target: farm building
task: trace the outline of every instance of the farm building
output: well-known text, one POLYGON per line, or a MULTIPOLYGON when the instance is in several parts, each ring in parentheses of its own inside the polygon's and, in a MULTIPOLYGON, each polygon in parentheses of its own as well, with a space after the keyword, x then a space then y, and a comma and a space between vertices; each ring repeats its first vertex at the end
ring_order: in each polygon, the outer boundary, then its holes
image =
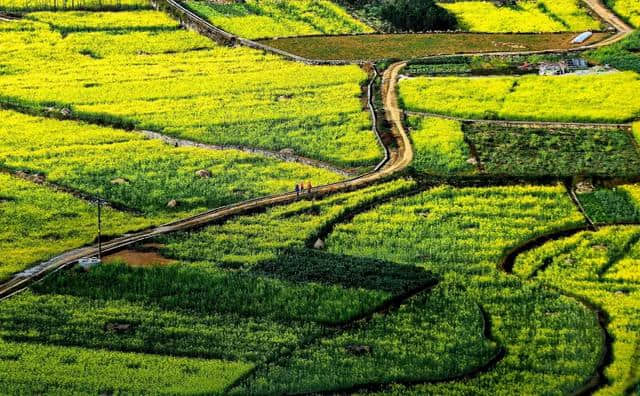
POLYGON ((565 61, 553 62, 541 62, 538 66, 539 75, 561 75, 578 71, 588 69, 588 63, 584 59, 578 58, 573 58, 565 61))

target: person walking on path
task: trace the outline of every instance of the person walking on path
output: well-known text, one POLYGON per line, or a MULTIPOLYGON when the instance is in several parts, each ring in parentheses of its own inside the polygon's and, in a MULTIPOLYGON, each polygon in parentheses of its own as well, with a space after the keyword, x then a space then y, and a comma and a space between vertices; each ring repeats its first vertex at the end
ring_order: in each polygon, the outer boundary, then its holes
POLYGON ((308 189, 308 193, 311 194, 312 190, 312 185, 310 181, 309 181, 307 185, 308 189))
POLYGON ((299 197, 300 193, 300 185, 296 183, 295 188, 296 196, 299 197))

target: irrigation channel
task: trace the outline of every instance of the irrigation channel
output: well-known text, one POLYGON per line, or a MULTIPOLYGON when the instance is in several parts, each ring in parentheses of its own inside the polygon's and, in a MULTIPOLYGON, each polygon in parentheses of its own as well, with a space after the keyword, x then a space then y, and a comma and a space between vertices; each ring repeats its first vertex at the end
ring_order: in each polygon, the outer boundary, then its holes
MULTIPOLYGON (((372 117, 373 131, 384 149, 384 159, 370 172, 339 182, 313 188, 311 196, 320 196, 359 189, 394 176, 406 169, 413 159, 413 151, 408 134, 403 124, 404 113, 398 106, 397 85, 399 73, 407 65, 404 60, 390 65, 383 73, 381 90, 385 119, 391 127, 391 139, 386 144, 381 134, 374 104, 374 84, 380 73, 373 67, 373 75, 367 87, 368 105, 372 117)), ((299 199, 293 191, 249 200, 210 210, 200 214, 143 231, 125 235, 102 244, 102 251, 106 254, 113 253, 145 240, 164 234, 197 228, 267 207, 290 203, 299 199)), ((276 54, 290 60, 310 64, 364 64, 359 61, 350 62, 342 60, 328 61, 307 59, 269 46, 239 37, 219 29, 173 0, 150 0, 155 7, 167 11, 180 20, 182 24, 216 41, 229 45, 242 45, 276 54)), ((98 255, 98 246, 94 245, 72 250, 17 274, 8 281, 0 285, 0 301, 26 289, 34 282, 46 276, 74 265, 79 259, 98 255)), ((604 21, 617 31, 612 36, 599 42, 568 50, 551 49, 540 51, 470 53, 455 56, 509 55, 527 55, 545 53, 563 53, 587 50, 611 44, 621 40, 631 33, 633 29, 605 7, 600 0, 584 0, 587 5, 604 21)), ((610 353, 610 337, 606 330, 606 318, 578 296, 570 296, 592 309, 599 319, 604 340, 602 358, 597 371, 576 394, 587 394, 602 386, 604 379, 603 372, 607 365, 610 353)), ((573 234, 581 230, 594 228, 593 223, 587 218, 588 225, 579 229, 560 231, 534 239, 505 254, 505 259, 497 266, 510 274, 516 255, 553 239, 573 234)), ((503 357, 503 350, 491 362, 473 372, 464 374, 460 379, 473 377, 489 370, 503 357)), ((420 290, 416 290, 411 294, 393 301, 385 310, 396 308, 420 290)), ((384 384, 362 384, 354 390, 379 389, 384 384)), ((575 127, 603 127, 596 124, 574 124, 575 127)), ((563 123, 536 123, 537 126, 556 126, 563 123)), ((628 125, 606 125, 611 128, 627 129, 628 125)), ((488 122, 483 120, 464 120, 470 122, 488 122)), ((569 185, 568 192, 574 198, 569 185)), ((178 142, 182 144, 191 144, 191 142, 178 142)), ((574 203, 580 204, 575 198, 574 203)))

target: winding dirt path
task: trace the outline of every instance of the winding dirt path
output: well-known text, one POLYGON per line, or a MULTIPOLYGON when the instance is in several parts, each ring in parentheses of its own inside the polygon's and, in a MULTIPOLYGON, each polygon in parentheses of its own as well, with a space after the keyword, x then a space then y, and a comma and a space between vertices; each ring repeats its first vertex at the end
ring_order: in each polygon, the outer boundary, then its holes
MULTIPOLYGON (((385 179, 403 171, 413 160, 413 152, 409 138, 403 124, 403 111, 398 107, 397 82, 399 73, 407 62, 395 62, 383 74, 382 92, 386 120, 390 123, 393 137, 391 144, 384 144, 386 154, 385 159, 373 171, 351 179, 314 188, 313 195, 318 196, 358 189, 385 179)), ((218 208, 187 218, 144 231, 128 234, 103 244, 103 252, 107 254, 120 250, 138 242, 144 241, 159 235, 201 227, 216 221, 222 221, 233 216, 245 214, 261 208, 294 202, 299 198, 292 192, 254 199, 218 208)), ((183 23, 209 37, 215 36, 228 43, 236 43, 278 54, 292 60, 312 64, 324 63, 335 64, 358 63, 362 62, 329 61, 320 62, 304 58, 229 34, 210 24, 189 11, 173 0, 153 0, 157 4, 167 8, 180 18, 183 23)), ((69 251, 16 275, 6 283, 0 285, 0 300, 7 298, 25 289, 33 282, 47 275, 72 265, 81 258, 95 256, 99 250, 95 245, 69 251)), ((632 30, 627 24, 609 10, 598 0, 584 0, 602 19, 610 23, 618 32, 609 38, 597 43, 570 50, 554 50, 519 52, 500 52, 477 54, 457 54, 474 56, 481 55, 523 55, 554 52, 566 52, 597 48, 619 41, 626 37, 632 30)), ((503 263, 501 267, 508 271, 509 263, 503 263)), ((370 94, 369 101, 373 113, 372 103, 370 94)), ((374 115, 374 131, 376 124, 374 115)))
MULTIPOLYGON (((413 159, 413 152, 409 139, 401 122, 402 118, 397 102, 396 90, 397 76, 404 63, 400 62, 391 66, 384 74, 385 83, 383 93, 387 116, 393 125, 393 141, 384 148, 389 153, 374 171, 343 181, 313 188, 311 196, 320 196, 359 189, 383 180, 403 171, 413 159)), ((200 214, 143 231, 126 235, 102 244, 102 254, 113 253, 133 244, 150 239, 159 235, 196 228, 270 206, 286 204, 299 200, 294 191, 249 200, 211 210, 200 214)), ((98 252, 98 246, 94 245, 69 251, 15 275, 8 281, 0 285, 0 301, 25 289, 33 282, 51 273, 73 265, 81 258, 96 256, 98 252)), ((374 121, 374 130, 379 134, 374 121)), ((371 108, 373 115, 375 109, 371 108)))
MULTIPOLYGON (((150 0, 155 8, 165 10, 171 14, 185 26, 220 43, 231 45, 240 45, 264 51, 281 56, 286 59, 313 65, 329 65, 364 64, 370 62, 363 60, 350 61, 338 59, 332 60, 309 59, 253 40, 249 40, 228 32, 214 25, 182 5, 178 0, 150 0)), ((602 4, 600 0, 584 0, 587 5, 604 21, 613 26, 617 33, 605 39, 595 43, 568 49, 564 48, 557 49, 551 48, 545 50, 504 52, 504 51, 473 53, 455 53, 440 56, 466 56, 499 55, 529 55, 555 53, 577 52, 602 47, 620 41, 632 32, 632 28, 602 4)))
POLYGON ((603 4, 601 0, 583 0, 589 8, 595 12, 602 20, 609 24, 614 28, 620 33, 629 33, 633 31, 633 28, 624 21, 617 15, 603 4))

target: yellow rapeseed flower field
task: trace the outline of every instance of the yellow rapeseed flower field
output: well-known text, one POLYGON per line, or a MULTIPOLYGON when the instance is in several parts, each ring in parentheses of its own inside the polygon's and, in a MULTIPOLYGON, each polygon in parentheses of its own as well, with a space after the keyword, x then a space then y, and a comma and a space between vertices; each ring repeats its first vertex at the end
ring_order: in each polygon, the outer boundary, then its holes
POLYGON ((631 100, 640 88, 640 80, 638 74, 631 72, 591 75, 540 76, 534 75, 519 77, 481 77, 477 78, 455 77, 433 78, 422 77, 402 80, 400 84, 401 99, 407 109, 412 110, 445 114, 467 118, 552 121, 615 122, 629 121, 640 115, 640 102, 631 100))
POLYGON ((579 0, 532 0, 528 1, 518 1, 517 7, 497 6, 493 3, 488 1, 462 1, 438 3, 456 16, 462 29, 477 32, 551 32, 597 30, 602 28, 601 24, 589 15, 584 7, 580 5, 579 0))

